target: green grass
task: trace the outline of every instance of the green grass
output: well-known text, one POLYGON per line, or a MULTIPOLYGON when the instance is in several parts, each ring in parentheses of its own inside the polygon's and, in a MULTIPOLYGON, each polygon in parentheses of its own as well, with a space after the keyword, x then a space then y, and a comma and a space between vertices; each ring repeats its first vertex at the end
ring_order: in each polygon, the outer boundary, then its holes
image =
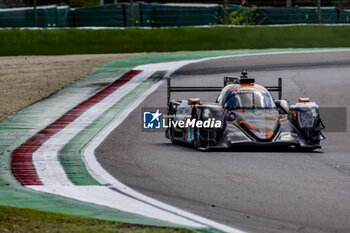
POLYGON ((313 48, 350 47, 350 26, 289 26, 285 27, 224 27, 196 28, 190 27, 155 29, 141 29, 137 28, 125 29, 83 30, 71 29, 43 30, 30 30, 6 29, 0 30, 0 55, 51 55, 74 54, 111 53, 156 52, 187 51, 212 50, 245 49, 284 48, 313 48))
POLYGON ((153 227, 138 225, 134 225, 109 221, 99 220, 91 218, 73 216, 43 212, 34 210, 0 206, 0 232, 48 232, 46 233, 55 232, 87 232, 91 233, 114 232, 120 232, 127 233, 125 232, 142 233, 153 233, 157 232, 166 233, 185 233, 190 232, 189 230, 173 228, 167 228, 153 227))

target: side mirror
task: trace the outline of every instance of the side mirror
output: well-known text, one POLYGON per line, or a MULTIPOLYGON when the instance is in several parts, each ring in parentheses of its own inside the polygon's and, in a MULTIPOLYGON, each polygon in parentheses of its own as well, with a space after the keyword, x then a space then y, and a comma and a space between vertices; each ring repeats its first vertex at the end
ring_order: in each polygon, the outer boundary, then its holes
POLYGON ((235 114, 233 112, 227 111, 226 114, 226 120, 231 121, 233 121, 235 118, 235 114))
POLYGON ((274 100, 275 105, 278 107, 280 107, 281 103, 281 100, 274 100))
POLYGON ((289 111, 289 104, 287 100, 274 100, 274 102, 277 108, 282 110, 287 114, 289 111))

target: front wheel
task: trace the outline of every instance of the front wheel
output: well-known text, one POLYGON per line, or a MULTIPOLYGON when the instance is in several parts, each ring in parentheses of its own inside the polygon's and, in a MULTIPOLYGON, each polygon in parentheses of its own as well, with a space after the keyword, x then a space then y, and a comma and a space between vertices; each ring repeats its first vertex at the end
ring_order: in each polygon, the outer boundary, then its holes
POLYGON ((198 135, 198 130, 196 127, 194 130, 194 141, 193 143, 195 148, 198 149, 201 145, 201 140, 199 136, 198 135))
POLYGON ((195 128, 194 131, 194 143, 193 143, 195 148, 199 150, 206 150, 210 149, 205 145, 205 142, 201 139, 200 134, 200 132, 198 128, 195 128))
MULTIPOLYGON (((194 139, 193 144, 196 149, 201 149, 203 147, 203 143, 199 135, 200 133, 198 128, 196 127, 194 127, 193 131, 194 135, 194 139)), ((196 119, 198 118, 197 116, 197 112, 195 108, 194 107, 192 114, 192 118, 196 119)))
MULTIPOLYGON (((172 144, 175 144, 176 142, 175 137, 175 133, 172 123, 169 129, 169 136, 172 144)), ((168 115, 170 116, 174 114, 175 114, 175 112, 173 108, 173 103, 171 103, 169 104, 168 115)), ((169 120, 172 121, 172 118, 169 120)))
POLYGON ((177 142, 175 139, 175 133, 173 128, 171 125, 170 130, 170 139, 172 144, 176 144, 177 142))

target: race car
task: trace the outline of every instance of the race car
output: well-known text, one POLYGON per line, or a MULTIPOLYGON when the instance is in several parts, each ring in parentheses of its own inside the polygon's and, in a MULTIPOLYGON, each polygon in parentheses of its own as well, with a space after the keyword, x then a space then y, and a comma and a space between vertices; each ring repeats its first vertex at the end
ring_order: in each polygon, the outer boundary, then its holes
POLYGON ((301 150, 313 150, 321 147, 319 142, 325 138, 321 132, 325 127, 321 120, 318 105, 314 102, 310 102, 310 98, 299 98, 297 103, 290 105, 287 100, 282 99, 282 78, 278 78, 278 86, 269 86, 265 87, 255 83, 254 79, 248 77, 248 73, 243 70, 240 78, 232 77, 224 77, 224 87, 177 87, 171 86, 170 79, 167 80, 168 106, 168 119, 169 123, 165 133, 166 138, 169 138, 173 143, 182 142, 193 144, 195 148, 202 150, 206 150, 214 148, 233 148, 236 146, 248 147, 253 146, 273 146, 294 147, 301 150), (200 98, 193 98, 181 100, 170 100, 171 92, 196 92, 198 91, 221 91, 214 103, 201 103, 200 98), (274 91, 278 92, 278 100, 273 99, 269 91, 274 91))

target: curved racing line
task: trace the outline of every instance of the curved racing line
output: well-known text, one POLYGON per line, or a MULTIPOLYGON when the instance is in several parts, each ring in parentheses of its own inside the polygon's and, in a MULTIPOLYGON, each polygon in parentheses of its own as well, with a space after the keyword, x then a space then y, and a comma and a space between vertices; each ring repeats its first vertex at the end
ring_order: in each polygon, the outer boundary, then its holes
MULTIPOLYGON (((32 189, 63 196, 100 205, 106 206, 138 214, 195 229, 215 229, 226 232, 241 232, 241 231, 187 212, 150 198, 125 186, 103 169, 96 159, 94 151, 97 147, 144 99, 162 84, 161 78, 168 77, 176 70, 187 64, 226 57, 237 56, 251 56, 255 54, 244 54, 175 62, 171 62, 142 65, 136 67, 109 86, 69 111, 63 116, 35 135, 12 153, 11 160, 11 168, 16 178, 24 185, 32 189), (163 75, 153 80, 148 89, 142 93, 137 93, 137 98, 120 110, 108 124, 103 126, 101 130, 92 140, 82 151, 82 155, 86 168, 93 178, 97 180, 101 185, 79 186, 72 183, 62 167, 58 157, 58 152, 68 141, 76 136, 79 132, 94 122, 129 93, 145 82, 160 70, 164 70, 163 75)), ((280 54, 306 52, 306 51, 291 52, 261 53, 256 55, 280 54)), ((328 50, 319 50, 323 53, 328 50)), ((333 51, 344 51, 342 50, 329 50, 333 51)))

